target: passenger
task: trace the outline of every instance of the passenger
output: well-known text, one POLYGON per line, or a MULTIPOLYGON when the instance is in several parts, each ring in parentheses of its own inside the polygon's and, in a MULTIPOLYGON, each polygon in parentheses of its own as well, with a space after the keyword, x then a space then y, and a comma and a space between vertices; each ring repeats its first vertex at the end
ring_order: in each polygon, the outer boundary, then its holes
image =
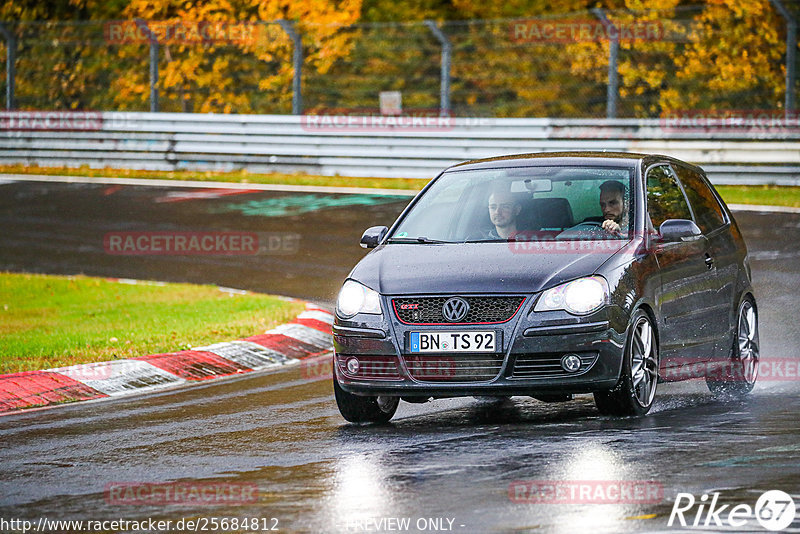
POLYGON ((486 237, 490 239, 500 239, 507 240, 517 232, 517 218, 521 210, 521 206, 518 200, 509 191, 495 190, 489 197, 488 207, 490 219, 495 228, 488 231, 486 237))

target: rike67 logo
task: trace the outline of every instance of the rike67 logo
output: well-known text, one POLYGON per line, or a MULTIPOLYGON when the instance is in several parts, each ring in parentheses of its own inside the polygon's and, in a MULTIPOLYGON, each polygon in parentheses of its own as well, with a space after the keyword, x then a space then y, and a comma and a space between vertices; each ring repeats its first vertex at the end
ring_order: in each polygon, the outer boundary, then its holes
POLYGON ((780 490, 770 490, 762 494, 757 500, 753 508, 748 504, 718 504, 720 493, 704 494, 697 500, 694 495, 687 493, 678 493, 669 518, 668 526, 679 525, 686 528, 697 528, 722 527, 738 529, 746 528, 750 531, 755 525, 751 522, 753 517, 764 528, 771 531, 778 531, 783 530, 790 526, 796 517, 796 509, 794 501, 790 495, 780 490))

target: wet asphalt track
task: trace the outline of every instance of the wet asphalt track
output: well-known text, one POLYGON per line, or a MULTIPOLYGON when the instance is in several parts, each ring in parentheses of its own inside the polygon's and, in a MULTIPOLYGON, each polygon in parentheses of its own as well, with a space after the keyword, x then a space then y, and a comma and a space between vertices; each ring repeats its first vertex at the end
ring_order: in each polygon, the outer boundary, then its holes
MULTIPOLYGON (((78 405, 0 418, 0 519, 171 519, 207 517, 275 517, 282 532, 390 532, 395 523, 374 524, 384 518, 410 518, 410 531, 441 525, 457 532, 668 532, 667 521, 676 494, 720 491, 720 502, 753 504, 763 491, 776 488, 791 493, 800 508, 800 383, 796 380, 763 380, 746 403, 713 400, 702 382, 661 385, 653 412, 641 420, 598 417, 589 396, 565 404, 546 404, 523 397, 499 405, 470 399, 443 400, 423 405, 402 404, 391 426, 359 427, 345 424, 336 410, 328 377, 315 375, 317 368, 295 368, 288 371, 238 379, 140 398, 78 405), (663 498, 651 504, 540 504, 511 502, 508 485, 518 480, 591 480, 648 480, 663 488, 663 498), (242 505, 187 505, 147 506, 116 503, 104 492, 108 484, 174 482, 255 484, 258 488, 258 500, 242 505)), ((5 270, 202 282, 292 295, 331 304, 342 279, 363 253, 356 243, 364 227, 392 221, 409 199, 361 199, 357 205, 316 198, 274 200, 298 194, 260 192, 210 199, 163 202, 185 189, 13 183, 0 186, 0 269, 5 270), (297 247, 245 256, 118 256, 104 250, 104 235, 117 231, 204 231, 208 230, 300 235, 297 247)), ((737 213, 751 252, 760 313, 762 358, 797 358, 800 327, 795 317, 800 281, 800 215, 737 213)), ((742 531, 767 532, 752 519, 742 531)), ((789 529, 800 532, 800 518, 789 529)))

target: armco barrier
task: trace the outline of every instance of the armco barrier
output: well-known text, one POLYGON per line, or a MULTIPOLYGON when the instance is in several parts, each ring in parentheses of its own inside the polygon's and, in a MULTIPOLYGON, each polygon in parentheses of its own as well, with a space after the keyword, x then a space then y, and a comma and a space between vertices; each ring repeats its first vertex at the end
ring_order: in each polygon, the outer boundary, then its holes
POLYGON ((73 114, 66 112, 0 112, 0 157, 2 162, 73 167, 80 166, 161 170, 227 170, 245 168, 253 172, 302 172, 321 175, 430 178, 444 167, 468 159, 529 152, 602 150, 666 154, 701 165, 715 183, 800 185, 800 130, 795 119, 776 127, 738 126, 725 123, 676 126, 663 119, 514 119, 429 117, 403 120, 381 117, 347 116, 240 115, 112 112, 73 114))

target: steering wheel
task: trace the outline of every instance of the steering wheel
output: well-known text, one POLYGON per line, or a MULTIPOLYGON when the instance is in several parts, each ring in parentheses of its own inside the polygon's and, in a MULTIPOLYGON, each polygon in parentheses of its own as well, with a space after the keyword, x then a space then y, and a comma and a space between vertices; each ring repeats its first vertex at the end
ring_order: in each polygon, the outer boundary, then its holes
POLYGON ((564 240, 575 238, 587 238, 585 237, 606 239, 612 236, 602 228, 602 223, 594 221, 585 221, 565 230, 557 236, 557 239, 564 240))

